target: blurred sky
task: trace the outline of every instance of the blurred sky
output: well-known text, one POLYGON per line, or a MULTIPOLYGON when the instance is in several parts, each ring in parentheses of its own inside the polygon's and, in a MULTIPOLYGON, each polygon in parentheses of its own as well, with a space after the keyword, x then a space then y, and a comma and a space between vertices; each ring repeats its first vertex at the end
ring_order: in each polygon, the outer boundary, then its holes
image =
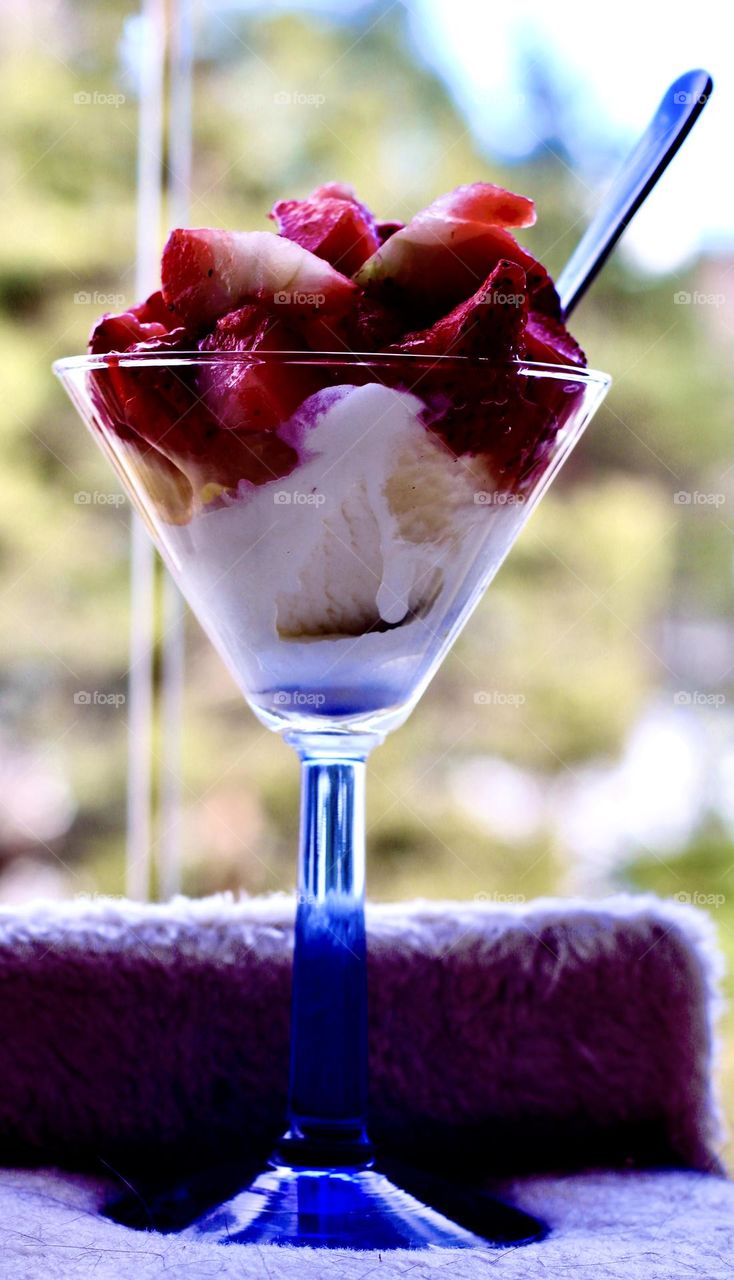
POLYGON ((586 0, 564 0, 551 6, 541 0, 524 0, 503 6, 480 0, 399 0, 369 5, 353 0, 204 0, 203 8, 293 11, 298 8, 347 20, 363 12, 367 27, 388 21, 404 10, 415 45, 446 81, 472 127, 491 155, 520 158, 538 146, 542 126, 531 97, 525 93, 527 70, 546 68, 556 89, 569 92, 564 132, 572 167, 587 187, 590 212, 625 152, 645 126, 668 84, 684 71, 701 65, 712 73, 715 83, 714 96, 684 147, 624 238, 624 252, 649 271, 675 269, 702 248, 722 252, 734 248, 734 180, 732 176, 732 133, 734 129, 734 6, 730 0, 696 0, 696 4, 654 3, 650 0, 617 0, 613 6, 598 6, 586 0))
POLYGON ((631 141, 641 132, 668 84, 683 71, 702 65, 714 76, 715 93, 688 141, 626 235, 626 249, 651 268, 673 268, 703 245, 714 249, 734 246, 734 184, 731 159, 734 118, 734 7, 729 0, 699 0, 694 4, 618 0, 610 7, 577 0, 551 5, 535 0, 502 6, 467 0, 411 0, 412 21, 418 38, 447 79, 468 116, 491 147, 510 153, 532 145, 537 126, 522 98, 518 75, 524 53, 557 65, 584 90, 579 106, 569 114, 579 140, 575 161, 583 173, 601 180, 586 146, 588 120, 593 122, 590 139, 608 123, 620 142, 631 141))

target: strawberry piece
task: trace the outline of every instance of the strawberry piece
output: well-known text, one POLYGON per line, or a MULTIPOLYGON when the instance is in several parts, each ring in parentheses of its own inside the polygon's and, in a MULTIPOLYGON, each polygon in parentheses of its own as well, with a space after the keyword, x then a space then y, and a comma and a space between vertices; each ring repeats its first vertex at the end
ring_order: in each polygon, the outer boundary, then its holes
MULTIPOLYGON (((156 459, 160 460, 157 503, 166 519, 177 520, 179 511, 188 510, 224 490, 234 490, 242 479, 258 485, 288 474, 297 461, 296 451, 272 431, 275 409, 255 380, 250 398, 237 406, 236 422, 232 408, 231 424, 219 418, 207 398, 207 377, 221 370, 236 371, 236 366, 167 366, 144 362, 126 365, 111 355, 106 369, 89 372, 97 410, 105 424, 137 452, 142 480, 154 498, 156 459)), ((171 348, 170 334, 132 347, 131 353, 145 351, 167 353, 171 348)), ((278 382, 279 405, 285 404, 287 380, 283 378, 282 364, 269 369, 271 384, 278 382)))
POLYGON ((560 305, 551 277, 538 261, 520 246, 510 233, 501 229, 483 228, 475 235, 462 239, 452 239, 450 231, 442 226, 441 235, 419 242, 399 241, 404 232, 396 232, 354 278, 367 293, 402 310, 425 324, 430 324, 458 303, 471 296, 501 261, 512 261, 525 271, 530 306, 554 317, 560 317, 560 305))
POLYGON ((364 219, 370 226, 375 227, 376 223, 374 215, 369 207, 358 199, 354 187, 347 183, 331 182, 321 186, 314 191, 311 198, 336 198, 348 201, 359 209, 364 219))
POLYGON ((178 230, 172 232, 164 248, 162 260, 162 290, 164 299, 180 322, 196 332, 203 332, 219 318, 248 302, 258 301, 282 305, 297 314, 343 314, 350 306, 355 289, 351 281, 308 250, 272 232, 229 232, 216 229, 178 230))
POLYGON ((212 333, 199 344, 202 351, 253 352, 253 361, 205 364, 200 370, 199 385, 206 404, 218 422, 227 429, 241 433, 274 431, 288 420, 305 399, 324 384, 323 372, 308 364, 273 362, 257 358, 258 353, 278 351, 298 351, 303 347, 300 335, 283 319, 258 304, 251 304, 220 318, 212 333))
POLYGON ((424 354, 491 357, 500 362, 516 358, 522 351, 527 312, 526 278, 523 269, 512 262, 504 260, 497 265, 480 290, 425 330, 406 335, 391 349, 414 354, 424 354))
POLYGON ((378 239, 380 245, 384 244, 395 232, 403 229, 404 223, 397 221, 378 221, 376 224, 376 231, 378 239))
POLYGON ((572 364, 582 366, 586 365, 586 357, 583 351, 561 321, 534 312, 529 315, 526 332, 526 357, 530 360, 549 363, 572 364))
POLYGON ((271 350, 296 351, 302 348, 302 340, 294 327, 272 309, 258 303, 251 303, 220 317, 211 333, 200 341, 199 349, 203 351, 242 351, 262 349, 271 350))
POLYGON ((89 351, 94 354, 105 354, 111 351, 123 352, 129 349, 132 345, 165 335, 172 329, 172 316, 163 300, 162 293, 158 290, 146 300, 124 312, 117 314, 108 313, 102 316, 93 327, 88 344, 89 351))
POLYGON ((369 298, 360 292, 357 302, 347 317, 347 326, 348 345, 351 350, 367 353, 386 349, 404 331, 404 319, 400 314, 376 300, 369 298))
POLYGON ((106 432, 113 432, 119 442, 114 451, 126 458, 126 468, 131 467, 141 489, 164 520, 170 523, 186 524, 193 514, 194 494, 191 482, 180 468, 163 452, 147 441, 137 431, 134 418, 128 418, 128 402, 135 397, 135 381, 128 378, 129 368, 120 368, 118 354, 108 353, 108 359, 103 367, 90 369, 87 376, 88 390, 96 411, 93 426, 100 435, 103 448, 108 452, 110 447, 106 432))
POLYGON ((446 368, 438 362, 413 380, 414 387, 426 403, 424 419, 428 428, 436 433, 456 455, 486 456, 492 483, 508 491, 522 492, 534 477, 553 446, 557 433, 576 406, 584 388, 564 381, 549 386, 547 382, 522 373, 520 365, 456 367, 446 368))
POLYGON ((558 297, 547 270, 513 238, 512 230, 535 222, 534 202, 492 184, 475 182, 440 197, 408 223, 378 222, 349 186, 332 182, 316 189, 307 199, 277 202, 272 213, 280 233, 177 229, 168 239, 162 260, 162 291, 119 315, 104 315, 91 333, 90 350, 108 355, 106 370, 89 372, 98 414, 135 453, 140 480, 164 519, 186 521, 203 504, 246 481, 256 485, 285 476, 298 464, 298 433, 279 428, 301 422, 303 402, 324 388, 373 380, 415 391, 425 399, 424 424, 456 453, 484 455, 493 483, 520 493, 545 462, 557 434, 583 391, 570 372, 555 379, 533 377, 521 361, 583 366, 586 357, 562 324, 558 297), (289 352, 403 352, 426 360, 392 361, 375 371, 368 360, 350 365, 267 358, 289 352), (121 353, 182 351, 189 345, 209 355, 197 365, 125 363, 121 353))
MULTIPOLYGON (((526 358, 530 361, 552 364, 585 366, 586 358, 583 351, 559 320, 534 313, 528 319, 526 331, 526 358)), ((582 388, 573 382, 572 375, 559 379, 540 378, 528 380, 524 396, 542 408, 547 424, 561 425, 568 411, 570 402, 582 394, 582 388)), ((547 440, 552 441, 555 431, 549 431, 547 440)), ((542 455, 538 454, 536 464, 540 463, 542 455)))
POLYGON ((339 320, 317 316, 306 318, 302 326, 303 336, 310 350, 324 352, 332 351, 377 352, 387 349, 405 329, 405 321, 401 315, 378 301, 379 300, 366 297, 360 289, 352 308, 339 320))
POLYGON ((529 225, 534 219, 534 205, 524 197, 516 196, 490 184, 477 183, 443 196, 417 215, 403 228, 395 231, 357 273, 355 279, 368 293, 413 314, 423 324, 429 324, 475 292, 501 259, 512 261, 525 270, 531 307, 558 318, 561 310, 552 280, 540 263, 517 243, 507 226, 529 225))
POLYGON ((534 225, 536 218, 535 204, 531 199, 508 191, 494 184, 479 182, 460 186, 436 199, 429 207, 430 215, 458 222, 464 221, 489 225, 501 228, 525 228, 534 225))
POLYGON ((356 198, 352 190, 339 184, 330 184, 316 190, 305 200, 278 201, 269 216, 277 222, 280 235, 300 245, 348 276, 352 276, 376 250, 379 244, 372 215, 356 198))

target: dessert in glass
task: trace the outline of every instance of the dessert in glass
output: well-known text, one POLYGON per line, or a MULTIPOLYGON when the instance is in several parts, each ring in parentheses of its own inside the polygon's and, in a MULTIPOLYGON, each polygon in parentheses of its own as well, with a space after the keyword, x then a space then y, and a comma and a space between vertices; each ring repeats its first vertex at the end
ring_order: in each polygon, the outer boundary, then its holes
MULTIPOLYGON (((109 458, 178 584, 259 719, 293 747, 302 761, 302 803, 293 973, 290 1084, 287 1127, 266 1168, 251 1185, 186 1228, 191 1238, 359 1248, 487 1245, 487 1240, 411 1196, 382 1174, 367 1133, 368 1106, 363 770, 369 752, 406 719, 605 393, 609 378, 592 370, 563 324, 554 282, 512 233, 534 222, 533 202, 488 183, 470 184, 439 198, 405 225, 378 222, 349 186, 332 183, 306 198, 275 205, 276 233, 176 229, 163 249, 161 290, 126 313, 101 317, 90 338, 90 354, 54 366, 86 424, 109 458)), ((509 1207, 498 1240, 536 1239, 542 1226, 509 1207)))

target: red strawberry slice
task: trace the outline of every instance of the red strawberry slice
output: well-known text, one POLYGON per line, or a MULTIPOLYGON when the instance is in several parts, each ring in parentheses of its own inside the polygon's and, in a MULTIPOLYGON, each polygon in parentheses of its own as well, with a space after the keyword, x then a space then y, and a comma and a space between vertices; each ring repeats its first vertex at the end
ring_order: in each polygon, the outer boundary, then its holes
MULTIPOLYGON (((585 354, 560 321, 534 313, 529 317, 526 332, 526 358, 530 361, 552 364, 586 366, 585 354)), ((539 406, 544 414, 547 422, 560 425, 583 392, 581 385, 573 383, 572 374, 564 378, 554 379, 547 377, 529 378, 524 396, 539 406)), ((536 466, 542 459, 539 453, 536 458, 536 466)), ((551 432, 548 438, 552 440, 555 432, 551 432)))
POLYGON ((352 276, 376 250, 379 244, 372 215, 357 199, 352 189, 338 184, 330 184, 316 190, 305 200, 278 201, 270 214, 277 224, 280 235, 300 245, 348 276, 352 276))
POLYGON ((191 483, 185 474, 168 456, 138 434, 133 415, 128 418, 128 402, 135 399, 136 389, 134 380, 128 377, 129 369, 120 368, 118 354, 108 353, 109 358, 102 367, 90 369, 87 375, 88 390, 95 409, 94 427, 99 432, 105 452, 110 452, 109 433, 113 433, 119 441, 114 451, 117 456, 122 455, 124 469, 136 477, 138 489, 145 495, 155 511, 168 523, 186 524, 193 513, 194 495, 191 483))
POLYGON ((354 188, 350 183, 331 182, 322 185, 315 190, 310 198, 314 199, 323 198, 336 198, 349 201, 361 211, 364 218, 370 225, 375 226, 375 218, 369 207, 358 199, 354 188))
POLYGON ((357 273, 355 280, 369 293, 417 315, 423 323, 430 323, 475 292, 500 260, 507 259, 524 268, 532 308, 559 317, 560 307, 552 280, 540 263, 517 243, 506 225, 528 225, 535 218, 532 202, 489 184, 473 184, 441 197, 400 230, 395 231, 357 273))
POLYGON ((376 231, 378 239, 380 245, 384 244, 395 232, 403 229, 404 223, 397 221, 378 221, 376 224, 376 231))
POLYGON ((428 427, 439 435, 456 455, 486 455, 496 480, 508 485, 521 470, 534 446, 554 424, 544 408, 526 399, 520 376, 520 365, 505 364, 483 366, 479 363, 447 362, 438 361, 413 378, 413 385, 426 404, 424 419, 428 427))
POLYGON ((88 349, 93 354, 105 354, 111 351, 124 352, 134 344, 164 335, 172 329, 172 316, 163 300, 162 293, 158 290, 145 301, 120 314, 105 314, 96 323, 89 338, 88 349))
POLYGON ((253 352, 253 361, 213 363, 202 366, 199 377, 199 385, 206 404, 216 419, 224 428, 241 433, 274 431, 288 420, 303 401, 324 383, 324 374, 312 365, 257 359, 258 354, 268 352, 299 351, 302 347, 302 338, 285 320, 258 304, 251 304, 221 318, 212 333, 200 343, 200 350, 211 352, 253 352))
POLYGON ((534 225, 536 218, 535 204, 531 199, 508 191, 494 184, 479 182, 460 186, 437 198, 425 212, 432 216, 457 221, 475 222, 502 228, 522 228, 534 225))
POLYGON ((301 336, 280 314, 276 314, 274 308, 268 308, 259 303, 250 303, 219 318, 211 333, 199 342, 199 349, 203 351, 246 351, 261 348, 269 350, 298 351, 302 346, 301 336))
POLYGON ((391 349, 408 353, 491 357, 500 362, 516 358, 522 351, 527 312, 526 278, 523 269, 512 262, 504 260, 497 265, 480 290, 425 330, 406 335, 391 349))
MULTIPOLYGON (((296 451, 271 431, 277 410, 260 382, 254 377, 251 392, 232 412, 231 422, 221 421, 208 398, 209 382, 234 370, 231 364, 216 366, 161 365, 145 362, 125 364, 122 357, 109 356, 108 368, 90 373, 97 408, 101 421, 139 454, 142 481, 153 494, 156 455, 160 457, 160 506, 166 519, 176 519, 175 511, 184 504, 187 509, 226 489, 234 490, 241 479, 257 485, 288 474, 297 461, 296 451), (182 474, 178 490, 173 483, 177 472, 182 474)), ((288 380, 280 363, 268 370, 270 385, 278 388, 278 412, 290 412, 293 401, 300 403, 301 390, 288 394, 288 380)), ((170 353, 172 334, 131 347, 131 352, 170 353)), ((252 328, 261 341, 262 316, 252 328)), ((227 345, 226 334, 223 349, 236 350, 235 339, 227 345)))
POLYGON ((473 294, 500 261, 510 260, 525 270, 531 307, 554 316, 560 316, 560 305, 551 277, 538 261, 520 246, 510 233, 501 229, 483 228, 473 236, 460 240, 452 239, 450 232, 442 230, 443 240, 436 238, 419 242, 399 241, 404 232, 396 232, 355 277, 367 293, 429 323, 445 314, 449 309, 473 294))
POLYGON ((533 312, 528 319, 526 334, 526 357, 531 360, 549 363, 572 364, 582 366, 586 366, 586 358, 583 351, 562 322, 551 317, 533 312))
POLYGON ((377 352, 387 349, 405 330, 405 320, 403 316, 375 299, 369 298, 360 290, 352 307, 340 320, 318 316, 306 318, 301 326, 304 340, 311 350, 320 352, 339 351, 349 351, 363 353, 377 352))
POLYGON ((283 305, 297 314, 321 311, 326 314, 342 315, 350 305, 355 288, 351 281, 308 250, 272 232, 229 232, 216 229, 178 230, 172 232, 162 253, 162 286, 164 300, 172 309, 178 321, 201 333, 221 316, 253 301, 283 305))
POLYGON ((538 470, 582 391, 571 374, 541 379, 523 371, 522 361, 583 365, 586 357, 562 324, 558 297, 547 270, 515 240, 512 231, 535 221, 534 202, 489 183, 468 184, 440 197, 408 223, 378 222, 349 186, 332 182, 316 189, 306 200, 280 201, 272 211, 280 232, 231 233, 223 230, 175 230, 164 247, 161 292, 121 314, 103 316, 91 333, 90 350, 108 355, 107 369, 89 372, 98 413, 134 454, 141 481, 165 519, 184 520, 223 490, 234 491, 242 479, 257 485, 288 474, 298 463, 297 452, 279 430, 316 391, 332 385, 378 379, 393 386, 413 386, 426 402, 424 421, 455 453, 486 455, 493 482, 519 491, 538 470), (388 362, 375 371, 367 361, 348 367, 268 357, 287 352, 405 352, 426 360, 388 362), (196 366, 126 362, 111 353, 180 351, 196 345, 208 356, 196 366))

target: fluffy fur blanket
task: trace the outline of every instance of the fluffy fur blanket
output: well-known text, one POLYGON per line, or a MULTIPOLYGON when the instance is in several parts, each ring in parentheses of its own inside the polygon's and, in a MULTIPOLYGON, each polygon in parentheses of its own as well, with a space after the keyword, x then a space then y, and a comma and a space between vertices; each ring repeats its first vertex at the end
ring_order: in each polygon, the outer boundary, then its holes
POLYGON ((718 965, 707 920, 696 912, 650 899, 620 899, 594 904, 546 902, 512 910, 484 904, 417 904, 370 911, 372 1130, 398 1155, 442 1152, 444 1173, 457 1150, 480 1172, 534 1170, 499 1189, 548 1223, 552 1232, 543 1242, 520 1249, 372 1254, 191 1243, 175 1234, 133 1231, 100 1214, 127 1176, 147 1171, 260 1150, 282 1126, 286 1079, 292 903, 283 899, 238 902, 225 897, 150 907, 115 901, 85 901, 0 912, 0 1151, 3 1161, 60 1162, 68 1169, 0 1168, 0 1274, 2 1280, 247 1279, 339 1280, 504 1277, 508 1280, 677 1280, 692 1276, 723 1280, 734 1275, 734 1184, 702 1172, 629 1170, 537 1176, 539 1169, 609 1164, 675 1164, 702 1171, 716 1168, 717 1118, 711 1092, 712 1021, 718 965))
MULTIPOLYGON (((672 1165, 702 1170, 716 1169, 717 1116, 711 1093, 712 1020, 717 962, 707 917, 690 908, 646 898, 621 898, 595 903, 545 901, 511 909, 490 904, 422 903, 374 907, 369 912, 372 1133, 392 1152, 414 1159, 440 1151, 447 1168, 456 1150, 482 1173, 573 1169, 591 1165, 672 1165)), ((0 1154, 5 1164, 35 1160, 102 1169, 102 1162, 127 1169, 153 1160, 198 1162, 266 1148, 282 1127, 285 1101, 293 902, 284 898, 236 901, 226 896, 149 907, 116 900, 82 900, 0 912, 0 1154)))

